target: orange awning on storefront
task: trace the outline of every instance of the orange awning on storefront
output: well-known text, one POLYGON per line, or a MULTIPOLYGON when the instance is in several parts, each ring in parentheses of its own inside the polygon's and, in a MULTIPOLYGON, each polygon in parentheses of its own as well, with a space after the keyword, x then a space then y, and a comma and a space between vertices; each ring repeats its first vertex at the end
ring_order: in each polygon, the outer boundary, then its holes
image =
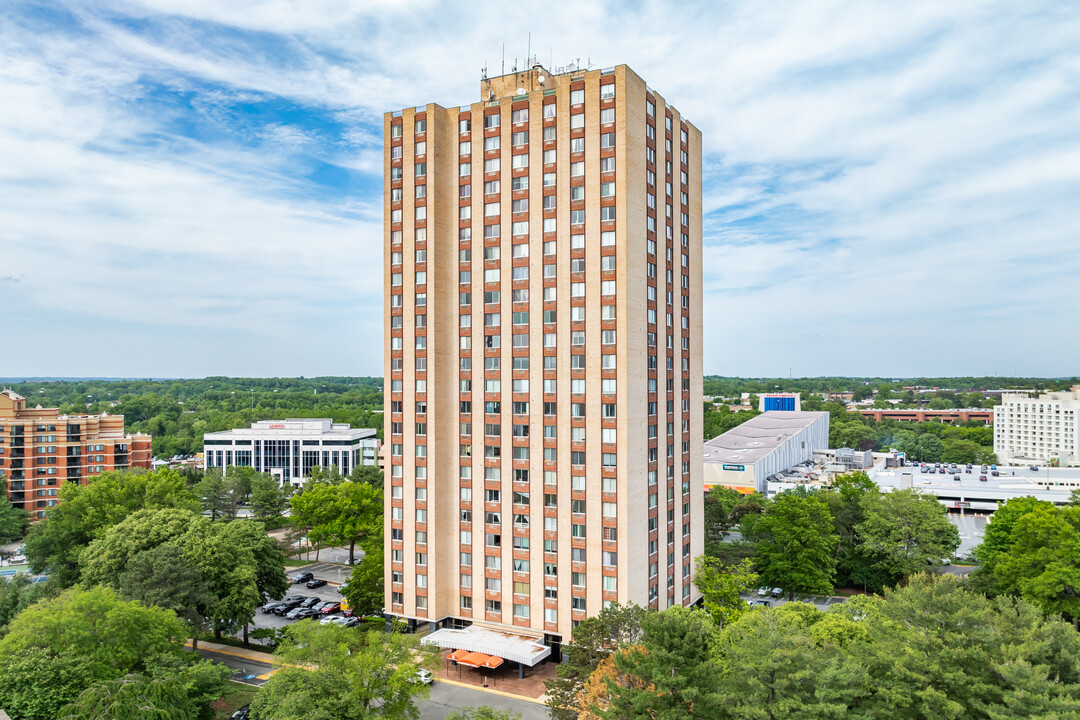
POLYGON ((487 660, 483 664, 481 667, 492 669, 496 668, 504 662, 503 658, 495 656, 489 656, 487 660))

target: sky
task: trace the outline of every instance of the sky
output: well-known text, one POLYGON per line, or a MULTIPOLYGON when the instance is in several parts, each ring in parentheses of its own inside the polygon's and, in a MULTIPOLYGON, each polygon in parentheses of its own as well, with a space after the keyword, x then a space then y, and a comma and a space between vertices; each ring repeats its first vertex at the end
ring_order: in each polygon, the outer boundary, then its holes
POLYGON ((626 63, 703 131, 704 373, 746 376, 1060 376, 1080 374, 1080 5, 1074 2, 914 1, 686 2, 435 2, 427 0, 164 0, 71 2, 7 0, 0 5, 0 327, 6 340, 0 376, 140 376, 144 377, 378 375, 382 373, 382 113, 434 101, 451 107, 477 101, 482 67, 497 75, 505 42, 507 71, 531 50, 559 66, 574 58, 599 68, 626 63))

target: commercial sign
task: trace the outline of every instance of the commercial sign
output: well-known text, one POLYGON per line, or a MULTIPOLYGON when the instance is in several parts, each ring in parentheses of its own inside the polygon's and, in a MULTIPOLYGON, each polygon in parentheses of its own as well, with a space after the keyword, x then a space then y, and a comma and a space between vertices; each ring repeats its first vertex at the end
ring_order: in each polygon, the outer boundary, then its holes
POLYGON ((285 429, 285 424, 283 423, 272 423, 268 425, 270 429, 285 429))
POLYGON ((741 465, 723 464, 723 470, 728 471, 740 471, 740 472, 745 470, 745 465, 741 465))

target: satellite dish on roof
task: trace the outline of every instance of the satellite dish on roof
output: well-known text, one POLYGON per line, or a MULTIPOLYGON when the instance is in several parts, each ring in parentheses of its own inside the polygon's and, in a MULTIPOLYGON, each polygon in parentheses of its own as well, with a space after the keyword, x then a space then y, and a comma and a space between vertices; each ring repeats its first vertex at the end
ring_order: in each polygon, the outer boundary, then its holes
POLYGON ((522 87, 518 87, 516 93, 518 95, 524 95, 528 92, 525 88, 522 87))
POLYGON ((542 84, 544 83, 546 79, 544 75, 540 74, 539 76, 538 74, 538 81, 541 85, 542 84))

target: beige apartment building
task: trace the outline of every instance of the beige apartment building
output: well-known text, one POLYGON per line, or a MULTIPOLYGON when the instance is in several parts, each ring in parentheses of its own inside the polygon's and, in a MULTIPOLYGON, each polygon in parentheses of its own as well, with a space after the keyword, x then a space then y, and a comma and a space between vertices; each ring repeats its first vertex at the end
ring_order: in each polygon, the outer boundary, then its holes
POLYGON ((536 64, 527 70, 481 80, 481 101, 455 108, 430 104, 384 115, 386 424, 386 611, 412 625, 509 631, 557 649, 578 622, 616 601, 659 609, 696 602, 692 561, 702 553, 702 229, 700 132, 628 67, 551 73, 536 64))

